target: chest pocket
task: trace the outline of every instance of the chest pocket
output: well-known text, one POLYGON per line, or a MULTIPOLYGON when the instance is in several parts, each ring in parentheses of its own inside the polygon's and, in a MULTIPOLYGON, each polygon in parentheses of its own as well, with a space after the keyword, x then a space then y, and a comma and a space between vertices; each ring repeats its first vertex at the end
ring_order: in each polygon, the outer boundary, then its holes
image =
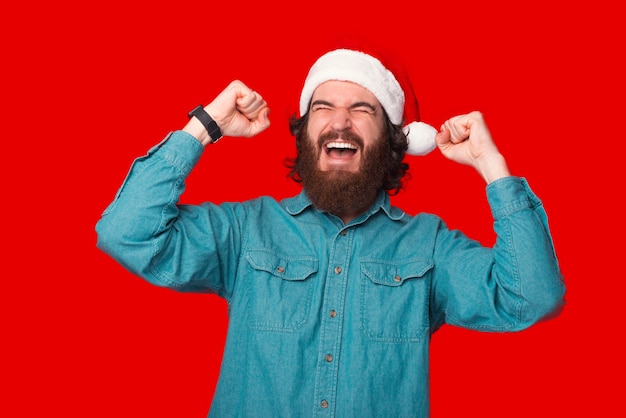
POLYGON ((250 270, 246 273, 248 284, 247 306, 248 322, 250 327, 258 330, 282 332, 293 332, 305 323, 310 310, 314 281, 313 276, 318 270, 318 260, 314 257, 287 257, 276 254, 268 250, 260 249, 248 251, 245 256, 250 270))
POLYGON ((433 268, 433 262, 429 259, 413 259, 402 261, 365 260, 361 262, 362 283, 361 304, 361 329, 371 340, 386 342, 415 342, 420 341, 428 330, 429 325, 428 310, 430 283, 428 272, 433 268))

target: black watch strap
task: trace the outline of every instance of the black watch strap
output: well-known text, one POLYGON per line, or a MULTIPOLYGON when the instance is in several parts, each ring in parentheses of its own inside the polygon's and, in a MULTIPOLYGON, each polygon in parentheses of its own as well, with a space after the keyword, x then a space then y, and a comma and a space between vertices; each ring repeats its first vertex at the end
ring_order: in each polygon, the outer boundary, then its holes
POLYGON ((192 110, 188 113, 189 118, 194 117, 194 116, 200 121, 207 131, 211 139, 211 143, 217 142, 222 136, 221 130, 215 121, 211 117, 204 109, 202 105, 198 105, 197 107, 192 110))

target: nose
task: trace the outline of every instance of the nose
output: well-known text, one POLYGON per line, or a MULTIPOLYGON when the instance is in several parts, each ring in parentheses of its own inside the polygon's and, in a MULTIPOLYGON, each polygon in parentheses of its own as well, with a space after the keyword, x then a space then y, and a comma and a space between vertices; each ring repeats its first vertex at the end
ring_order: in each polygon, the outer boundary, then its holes
POLYGON ((351 115, 350 111, 346 108, 342 107, 336 107, 332 112, 330 123, 330 127, 334 130, 339 132, 344 131, 351 129, 352 125, 351 119, 351 115))

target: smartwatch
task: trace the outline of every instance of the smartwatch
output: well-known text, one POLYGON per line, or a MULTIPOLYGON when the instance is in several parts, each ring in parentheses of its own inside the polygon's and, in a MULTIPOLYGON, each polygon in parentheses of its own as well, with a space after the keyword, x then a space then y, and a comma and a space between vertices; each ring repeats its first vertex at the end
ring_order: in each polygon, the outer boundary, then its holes
POLYGON ((189 118, 195 117, 200 121, 207 131, 211 139, 211 144, 217 142, 222 136, 221 130, 215 121, 211 117, 204 109, 202 105, 198 105, 198 106, 189 112, 188 115, 189 118))

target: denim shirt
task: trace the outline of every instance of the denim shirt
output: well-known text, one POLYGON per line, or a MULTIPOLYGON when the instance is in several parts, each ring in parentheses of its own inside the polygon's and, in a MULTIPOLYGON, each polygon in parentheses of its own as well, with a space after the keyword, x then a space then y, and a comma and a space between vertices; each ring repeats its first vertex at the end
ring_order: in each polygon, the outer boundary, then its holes
POLYGON ((345 226, 339 218, 318 211, 304 193, 281 201, 265 197, 239 203, 178 205, 185 180, 204 150, 198 140, 179 130, 134 162, 124 183, 97 224, 98 246, 135 274, 156 285, 184 291, 217 293, 229 302, 229 327, 220 376, 208 416, 221 417, 423 417, 429 416, 429 343, 432 334, 445 323, 480 331, 501 332, 521 330, 558 312, 563 304, 565 290, 542 205, 523 179, 509 176, 486 186, 497 238, 494 248, 487 248, 457 231, 448 229, 441 219, 428 213, 411 216, 390 205, 388 194, 381 193, 369 210, 345 226))

